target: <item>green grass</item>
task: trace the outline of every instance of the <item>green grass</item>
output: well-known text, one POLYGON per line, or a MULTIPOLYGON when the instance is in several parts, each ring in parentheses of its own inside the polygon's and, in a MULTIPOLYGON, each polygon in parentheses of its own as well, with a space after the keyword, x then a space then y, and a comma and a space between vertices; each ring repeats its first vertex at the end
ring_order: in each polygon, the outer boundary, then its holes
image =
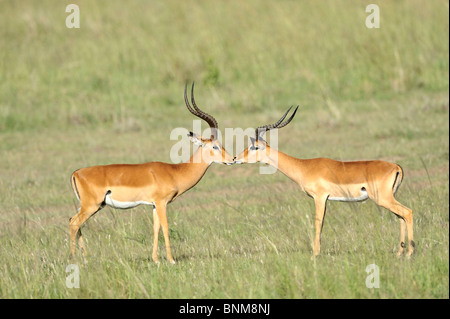
MULTIPOLYGON (((81 29, 65 28, 65 1, 0 1, 0 48, 0 75, 0 280, 0 298, 445 298, 449 298, 449 64, 448 1, 380 1, 381 29, 365 28, 365 5, 358 1, 296 1, 156 2, 80 1, 81 29), (162 261, 159 267, 150 261, 153 238, 151 211, 144 207, 119 212, 107 207, 89 220, 83 231, 89 254, 86 266, 80 257, 80 289, 66 289, 66 266, 70 264, 68 224, 78 205, 69 183, 70 174, 77 168, 98 164, 170 161, 170 130, 180 126, 191 130, 193 117, 185 108, 183 98, 184 83, 196 80, 196 100, 201 108, 215 116, 221 127, 254 127, 277 120, 289 105, 302 105, 293 122, 279 132, 279 148, 285 153, 302 158, 327 157, 343 160, 378 159, 393 161, 401 165, 406 174, 397 198, 414 211, 416 253, 411 260, 396 257, 400 224, 394 215, 370 202, 352 204, 329 202, 322 237, 322 255, 312 262, 314 202, 283 174, 258 175, 258 165, 211 166, 199 184, 168 207, 172 251, 178 264, 167 263, 162 235, 159 249, 162 261), (365 266, 374 263, 380 267, 380 289, 367 289, 365 266)), ((241 152, 226 144, 230 152, 241 152)))

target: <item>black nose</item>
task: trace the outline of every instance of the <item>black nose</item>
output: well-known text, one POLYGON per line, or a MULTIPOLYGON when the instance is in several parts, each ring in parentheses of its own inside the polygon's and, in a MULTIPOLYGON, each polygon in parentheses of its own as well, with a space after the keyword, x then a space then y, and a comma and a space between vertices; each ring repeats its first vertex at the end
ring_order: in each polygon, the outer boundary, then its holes
POLYGON ((236 157, 237 156, 233 157, 233 161, 235 161, 236 157))

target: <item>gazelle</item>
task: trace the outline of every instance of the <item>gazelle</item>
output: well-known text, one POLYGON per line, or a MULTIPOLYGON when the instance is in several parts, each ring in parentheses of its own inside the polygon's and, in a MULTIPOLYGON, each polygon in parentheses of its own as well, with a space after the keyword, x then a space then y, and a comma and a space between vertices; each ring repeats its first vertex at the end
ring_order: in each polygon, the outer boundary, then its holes
POLYGON ((403 179, 403 172, 401 167, 396 164, 380 160, 343 162, 326 158, 304 159, 295 158, 271 148, 261 136, 267 130, 282 128, 291 122, 297 111, 298 105, 291 117, 283 122, 292 107, 286 112, 280 120, 271 125, 260 126, 256 130, 256 138, 250 137, 251 145, 235 158, 235 163, 251 163, 262 162, 272 165, 298 184, 305 193, 314 199, 316 211, 315 216, 315 235, 313 257, 320 254, 320 241, 323 222, 325 217, 326 205, 327 200, 352 202, 353 201, 363 201, 370 198, 378 205, 388 209, 400 218, 400 242, 398 256, 402 255, 405 245, 405 230, 407 230, 408 242, 408 257, 413 253, 415 245, 413 239, 413 215, 412 210, 398 202, 394 197, 403 179))
POLYGON ((158 162, 152 162, 141 164, 117 164, 102 166, 94 166, 80 169, 74 172, 71 177, 72 187, 81 205, 77 214, 71 218, 69 223, 71 242, 71 255, 75 256, 77 239, 84 256, 87 253, 80 228, 88 219, 106 205, 116 208, 125 209, 132 208, 142 204, 153 206, 154 236, 152 258, 157 264, 158 235, 160 227, 162 227, 166 248, 167 258, 170 262, 174 263, 170 248, 168 223, 166 213, 166 206, 192 187, 196 185, 203 176, 212 162, 233 165, 233 157, 225 150, 217 139, 218 124, 214 117, 204 112, 197 107, 194 98, 194 84, 192 84, 191 95, 192 107, 190 106, 186 92, 187 88, 186 84, 184 95, 186 106, 191 113, 207 122, 211 129, 211 135, 208 139, 190 132, 189 137, 193 143, 200 146, 187 163, 173 164, 158 162))

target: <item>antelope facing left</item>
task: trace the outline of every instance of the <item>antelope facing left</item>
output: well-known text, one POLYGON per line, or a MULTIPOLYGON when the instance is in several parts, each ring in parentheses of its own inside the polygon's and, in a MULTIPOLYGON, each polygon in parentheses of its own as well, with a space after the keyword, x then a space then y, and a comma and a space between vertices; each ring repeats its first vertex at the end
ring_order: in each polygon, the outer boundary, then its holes
POLYGON ((326 158, 300 159, 293 157, 271 148, 262 137, 263 133, 271 129, 279 129, 290 123, 297 111, 298 105, 291 117, 285 121, 284 120, 292 107, 288 110, 280 120, 273 124, 256 128, 256 138, 251 138, 251 145, 235 158, 235 163, 251 163, 262 162, 273 166, 297 183, 304 192, 314 199, 316 211, 315 216, 315 235, 313 257, 320 254, 320 241, 323 223, 325 217, 326 203, 329 200, 350 202, 363 201, 369 198, 378 205, 387 209, 399 217, 400 223, 400 242, 398 255, 402 255, 405 245, 404 239, 406 230, 408 239, 408 248, 407 257, 411 256, 414 250, 413 231, 413 215, 412 210, 398 202, 394 196, 403 179, 403 171, 401 167, 394 163, 379 160, 365 161, 338 161, 326 158))
POLYGON ((220 163, 230 165, 234 163, 233 158, 222 146, 217 139, 218 124, 214 117, 204 112, 197 107, 194 98, 194 84, 192 84, 191 95, 192 106, 190 106, 186 91, 187 87, 186 83, 184 94, 186 106, 191 113, 207 122, 211 130, 211 136, 206 138, 190 132, 189 137, 192 142, 199 146, 187 163, 173 164, 158 162, 151 162, 140 164, 116 164, 101 166, 94 166, 80 169, 74 172, 71 177, 72 187, 81 205, 76 215, 71 218, 69 223, 71 254, 75 257, 77 240, 84 256, 87 254, 81 231, 82 225, 93 215, 106 205, 121 209, 127 209, 142 205, 148 205, 153 206, 153 217, 154 237, 152 257, 153 261, 158 263, 158 236, 160 227, 162 227, 166 248, 167 259, 171 263, 175 263, 170 248, 168 223, 166 213, 166 206, 182 194, 196 185, 203 176, 211 163, 220 163))

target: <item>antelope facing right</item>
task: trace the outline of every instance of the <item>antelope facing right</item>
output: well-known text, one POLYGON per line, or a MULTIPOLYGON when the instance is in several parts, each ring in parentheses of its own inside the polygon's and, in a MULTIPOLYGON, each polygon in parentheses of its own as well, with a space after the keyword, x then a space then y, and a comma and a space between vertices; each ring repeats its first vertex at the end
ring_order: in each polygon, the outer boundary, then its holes
POLYGON ((81 204, 77 214, 69 220, 71 255, 75 255, 77 241, 84 255, 86 250, 81 232, 81 228, 87 220, 106 205, 121 209, 127 209, 142 205, 148 205, 153 207, 153 219, 154 237, 152 257, 153 261, 158 263, 158 236, 160 228, 162 228, 166 247, 167 258, 170 263, 175 263, 171 252, 169 240, 169 230, 166 212, 166 206, 198 183, 212 163, 233 164, 233 158, 222 146, 217 137, 218 124, 214 117, 204 112, 197 107, 194 98, 194 84, 192 84, 191 95, 192 107, 189 103, 185 87, 184 96, 186 106, 191 113, 207 122, 212 130, 210 138, 199 136, 190 131, 189 137, 193 143, 200 146, 187 163, 174 164, 158 162, 151 162, 140 164, 116 164, 83 168, 75 171, 71 177, 72 186, 76 196, 81 204))

